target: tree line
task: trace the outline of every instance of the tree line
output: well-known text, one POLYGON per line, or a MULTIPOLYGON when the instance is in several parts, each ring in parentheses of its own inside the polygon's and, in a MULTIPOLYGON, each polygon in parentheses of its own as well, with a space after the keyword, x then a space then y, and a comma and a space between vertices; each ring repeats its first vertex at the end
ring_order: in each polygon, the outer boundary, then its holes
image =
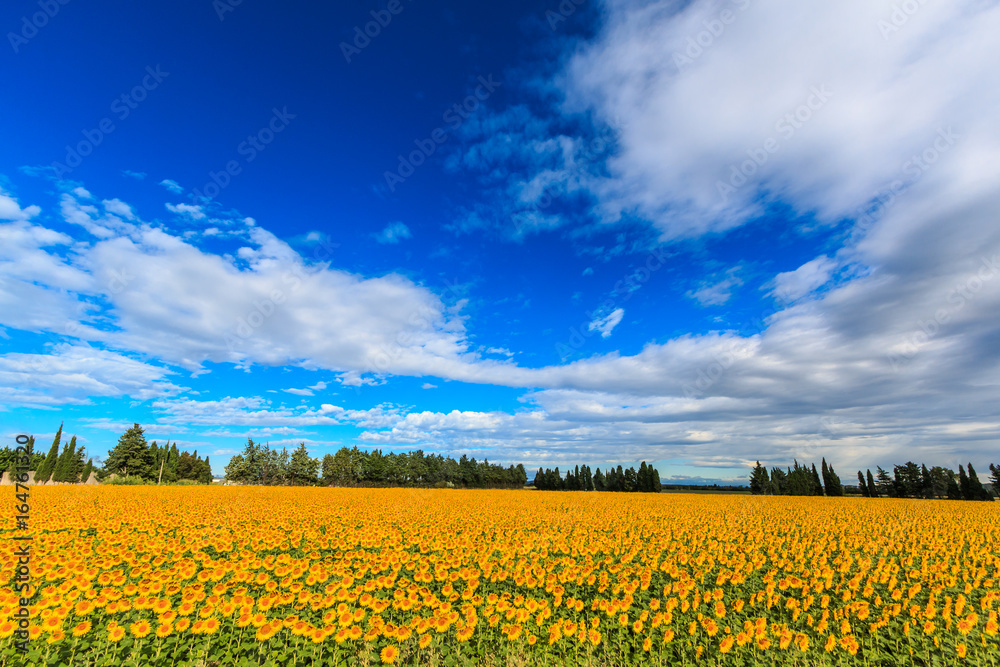
POLYGON ((155 440, 150 445, 146 440, 143 429, 137 422, 122 435, 97 474, 99 480, 106 481, 111 475, 147 483, 173 484, 185 482, 208 484, 212 483, 212 474, 209 457, 200 458, 195 449, 192 453, 179 451, 176 445, 169 442, 160 447, 155 440))
POLYGON ((522 488, 527 480, 523 465, 503 467, 485 460, 480 462, 464 455, 458 460, 435 454, 426 454, 421 450, 399 453, 384 453, 379 449, 368 451, 343 447, 333 454, 325 454, 321 460, 310 457, 303 442, 291 454, 284 447, 280 450, 270 448, 268 443, 262 445, 249 438, 241 453, 234 456, 226 467, 226 478, 231 481, 247 484, 279 485, 390 486, 460 486, 468 488, 522 488))
POLYGON ((611 467, 605 475, 598 467, 592 474, 588 465, 577 466, 567 472, 564 479, 557 467, 553 470, 539 468, 533 483, 535 488, 541 490, 564 490, 626 492, 660 492, 662 487, 658 471, 643 460, 638 471, 631 467, 624 470, 620 464, 617 468, 611 467))
MULTIPOLYGON (((993 500, 992 494, 981 482, 971 463, 964 467, 960 465, 958 473, 940 466, 929 467, 911 462, 894 466, 892 475, 878 466, 876 476, 870 470, 857 472, 858 484, 856 488, 861 496, 874 498, 944 498, 954 500, 993 500)), ((832 465, 828 465, 824 457, 819 473, 814 463, 810 466, 800 465, 796 460, 793 466, 785 469, 774 467, 769 471, 757 461, 750 475, 750 489, 752 494, 779 495, 844 496, 845 488, 832 465)), ((991 465, 990 483, 1000 495, 1000 466, 991 465)), ((855 487, 845 487, 853 491, 855 487)))
MULTIPOLYGON (((35 436, 29 436, 25 448, 30 458, 28 469, 34 472, 34 483, 59 482, 73 483, 87 480, 94 470, 92 459, 87 459, 84 446, 77 444, 75 435, 66 443, 62 442, 63 426, 61 423, 47 454, 35 451, 35 436)), ((17 471, 17 452, 6 446, 0 453, 0 468, 10 473, 12 480, 17 471)))
MULTIPOLYGON (((26 447, 31 457, 28 470, 34 471, 34 483, 59 482, 75 483, 86 482, 93 472, 98 480, 107 481, 111 475, 130 478, 134 481, 172 483, 187 481, 208 484, 212 479, 209 457, 199 458, 196 452, 179 451, 175 444, 158 445, 155 441, 148 445, 141 425, 135 424, 122 435, 102 466, 96 468, 92 458, 87 458, 83 445, 77 446, 75 434, 68 443, 62 444, 63 428, 61 423, 47 454, 36 453, 34 436, 30 436, 26 447)), ((14 450, 5 448, 0 451, 0 469, 6 469, 13 474, 16 468, 16 455, 14 450)))
POLYGON ((839 477, 832 466, 827 464, 824 457, 821 464, 822 478, 814 463, 809 466, 801 465, 795 460, 794 465, 783 470, 779 467, 772 468, 770 472, 757 461, 750 477, 750 494, 761 495, 830 496, 844 496, 844 488, 839 477))
MULTIPOLYGON (((885 470, 878 466, 875 477, 868 469, 865 476, 858 470, 859 490, 864 497, 916 498, 983 501, 993 501, 993 496, 980 480, 971 462, 966 467, 960 466, 957 474, 950 469, 938 466, 928 467, 924 464, 917 464, 909 460, 906 464, 894 466, 892 476, 885 470)), ((1000 466, 990 465, 990 484, 1000 495, 1000 466)))

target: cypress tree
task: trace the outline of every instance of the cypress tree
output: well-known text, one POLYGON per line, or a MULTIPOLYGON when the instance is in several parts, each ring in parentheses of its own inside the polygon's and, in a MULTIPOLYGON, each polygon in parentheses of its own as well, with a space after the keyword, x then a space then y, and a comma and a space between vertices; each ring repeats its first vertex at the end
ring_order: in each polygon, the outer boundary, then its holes
POLYGON ((960 488, 955 479, 954 474, 953 474, 948 477, 947 492, 947 499, 952 500, 962 500, 962 493, 960 488))
POLYGON ((969 480, 969 479, 962 465, 959 465, 959 488, 961 495, 961 499, 966 500, 973 500, 969 480))
POLYGON ((839 477, 831 464, 828 468, 829 481, 826 485, 826 491, 828 496, 842 497, 844 495, 843 486, 839 477))
POLYGON ((971 500, 986 501, 992 501, 992 496, 984 487, 979 479, 977 474, 970 461, 967 467, 968 471, 969 485, 971 500))
POLYGON ((43 483, 49 481, 56 464, 58 457, 62 431, 62 424, 60 424, 50 449, 46 457, 36 472, 35 479, 35 483, 43 483))
POLYGON ((57 461, 55 469, 52 475, 52 480, 59 482, 70 482, 75 481, 73 474, 74 464, 74 459, 76 452, 76 436, 74 435, 69 443, 63 446, 63 449, 57 461))
POLYGON ((870 469, 866 471, 867 473, 867 483, 870 497, 875 498, 879 498, 880 494, 877 487, 870 469))
POLYGON ((870 493, 867 487, 866 481, 863 473, 859 470, 857 474, 858 479, 858 483, 859 489, 863 497, 871 497, 870 493))
POLYGON ((88 459, 84 468, 82 472, 80 481, 85 484, 89 479, 94 469, 92 459, 88 459))
POLYGON ((812 487, 812 495, 820 496, 824 495, 824 488, 814 463, 811 465, 812 487))

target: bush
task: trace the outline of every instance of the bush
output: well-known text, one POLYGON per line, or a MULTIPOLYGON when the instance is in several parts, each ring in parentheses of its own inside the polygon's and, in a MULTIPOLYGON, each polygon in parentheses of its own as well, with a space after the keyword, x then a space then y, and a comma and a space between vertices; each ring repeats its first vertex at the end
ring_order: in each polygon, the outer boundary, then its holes
POLYGON ((179 479, 171 485, 179 486, 200 485, 204 485, 196 480, 186 479, 179 479))

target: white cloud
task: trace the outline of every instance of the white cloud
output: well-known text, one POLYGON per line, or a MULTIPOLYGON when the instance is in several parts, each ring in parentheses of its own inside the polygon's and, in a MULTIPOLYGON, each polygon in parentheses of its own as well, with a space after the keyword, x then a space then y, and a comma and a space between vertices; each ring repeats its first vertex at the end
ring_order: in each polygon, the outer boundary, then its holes
POLYGON ((438 388, 436 387, 438 386, 428 382, 426 382, 422 384, 421 388, 426 390, 427 389, 431 389, 438 388))
POLYGON ((703 281, 697 290, 688 291, 685 296, 696 301, 702 306, 715 306, 722 305, 728 302, 732 295, 733 288, 738 287, 744 283, 737 273, 735 268, 726 272, 725 278, 715 281, 703 281))
POLYGON ((183 193, 184 189, 180 184, 173 180, 169 179, 163 179, 159 184, 172 193, 177 194, 183 193))
POLYGON ((602 338, 608 338, 611 334, 613 330, 622 320, 625 311, 621 308, 617 308, 603 318, 597 317, 588 324, 588 331, 596 331, 600 332, 602 338))
POLYGON ((0 221, 12 221, 27 220, 38 215, 41 210, 38 206, 32 205, 22 209, 19 205, 16 199, 0 189, 0 221))
POLYGON ((0 356, 0 395, 4 404, 42 405, 85 404, 92 397, 117 397, 128 396, 141 400, 175 395, 184 389, 164 379, 172 373, 167 369, 140 362, 116 353, 83 345, 57 344, 50 354, 34 354, 8 353, 0 356))
POLYGON ((187 216, 194 220, 204 219, 206 216, 201 206, 181 203, 179 204, 172 204, 168 203, 165 205, 168 210, 177 214, 187 216))
POLYGON ((991 81, 1000 46, 993 37, 1000 26, 1000 5, 970 1, 922 5, 899 31, 883 36, 878 21, 888 20, 896 6, 889 0, 852 0, 803 8, 792 0, 764 0, 735 3, 607 0, 606 19, 598 37, 575 52, 565 71, 567 110, 591 110, 622 127, 617 155, 608 163, 611 177, 595 188, 605 215, 612 219, 627 211, 651 220, 666 238, 689 236, 735 227, 760 214, 768 202, 779 201, 831 223, 869 203, 876 191, 898 179, 905 185, 921 178, 922 170, 907 162, 938 142, 947 154, 934 169, 970 180, 983 172, 966 172, 963 165, 996 163, 998 96, 982 94, 984 82, 991 81), (705 23, 717 20, 724 9, 734 17, 718 36, 706 31, 705 23), (961 138, 948 147, 938 134, 950 128, 961 138))
POLYGON ((793 271, 778 274, 774 279, 772 292, 776 298, 786 302, 792 302, 807 295, 828 282, 831 276, 837 267, 837 263, 828 257, 822 256, 809 261, 793 271))
POLYGON ((402 240, 411 238, 412 235, 408 227, 404 223, 396 221, 389 224, 380 232, 374 236, 377 242, 383 244, 394 244, 398 243, 402 240))

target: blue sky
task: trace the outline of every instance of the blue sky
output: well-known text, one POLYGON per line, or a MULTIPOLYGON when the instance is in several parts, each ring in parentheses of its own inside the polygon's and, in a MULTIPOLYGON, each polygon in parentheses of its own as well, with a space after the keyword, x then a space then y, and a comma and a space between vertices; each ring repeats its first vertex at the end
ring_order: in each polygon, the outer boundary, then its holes
POLYGON ((537 466, 656 463, 664 480, 741 480, 755 459, 775 466, 824 456, 842 472, 915 459, 943 465, 998 463, 999 279, 1000 142, 995 3, 907 4, 856 0, 810 9, 786 0, 522 2, 466 5, 429 1, 322 3, 88 3, 8 2, 1 11, 0 101, 0 434, 50 437, 60 422, 100 458, 130 423, 141 422, 150 437, 209 454, 216 474, 249 436, 281 446, 305 441, 316 457, 346 446, 425 450, 537 466))

